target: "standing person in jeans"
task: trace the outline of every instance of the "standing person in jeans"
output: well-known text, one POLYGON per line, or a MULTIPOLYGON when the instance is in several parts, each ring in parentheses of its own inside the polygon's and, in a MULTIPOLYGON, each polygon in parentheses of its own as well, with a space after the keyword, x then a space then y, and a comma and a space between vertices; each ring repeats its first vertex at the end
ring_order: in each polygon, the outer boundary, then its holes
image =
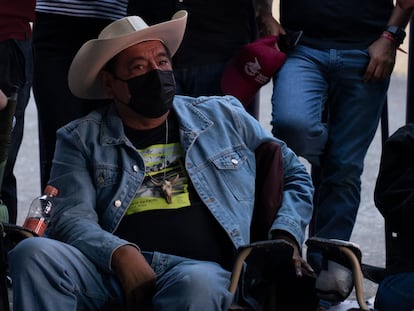
MULTIPOLYGON (((383 106, 385 102, 391 74, 394 66, 397 50, 405 37, 404 29, 410 17, 410 12, 394 6, 392 0, 367 0, 362 2, 357 0, 335 1, 281 0, 280 5, 280 21, 284 30, 304 31, 298 46, 288 54, 286 62, 274 79, 272 122, 274 136, 284 140, 299 155, 307 159, 312 165, 320 170, 319 181, 315 186, 314 215, 309 234, 325 238, 349 240, 353 229, 360 201, 361 177, 366 152, 375 134, 383 106)), ((308 259, 317 271, 321 264, 320 254, 314 249, 308 252, 308 259)))
POLYGON ((56 130, 70 121, 82 116, 103 103, 103 101, 89 101, 77 98, 70 91, 67 84, 67 78, 69 67, 75 54, 82 44, 88 40, 96 37, 103 28, 111 22, 126 15, 127 0, 102 0, 98 1, 66 0, 53 1, 49 0, 37 0, 36 5, 36 19, 33 30, 34 64, 34 77, 33 90, 38 112, 41 183, 41 191, 45 187, 50 173, 50 169, 55 147, 56 130))
MULTIPOLYGON (((225 67, 236 51, 244 45, 253 41, 257 38, 275 34, 278 25, 272 14, 272 1, 266 0, 239 0, 181 1, 173 0, 165 1, 155 0, 151 1, 129 0, 128 15, 140 15, 149 25, 170 19, 172 14, 178 10, 183 9, 189 12, 188 24, 182 45, 173 58, 174 70, 177 86, 177 94, 192 96, 209 95, 223 95, 220 83, 225 67)), ((257 102, 253 101, 248 108, 251 113, 257 117, 258 113, 258 97, 257 102)))
POLYGON ((33 64, 32 55, 32 32, 30 23, 34 21, 35 0, 26 0, 22 1, 8 0, 0 0, 0 88, 4 93, 8 97, 17 91, 17 98, 14 127, 11 135, 11 139, 3 179, 0 198, 7 207, 9 214, 9 222, 15 224, 17 217, 17 189, 16 178, 14 174, 14 169, 19 149, 23 138, 25 110, 29 101, 32 82, 32 68, 33 64))

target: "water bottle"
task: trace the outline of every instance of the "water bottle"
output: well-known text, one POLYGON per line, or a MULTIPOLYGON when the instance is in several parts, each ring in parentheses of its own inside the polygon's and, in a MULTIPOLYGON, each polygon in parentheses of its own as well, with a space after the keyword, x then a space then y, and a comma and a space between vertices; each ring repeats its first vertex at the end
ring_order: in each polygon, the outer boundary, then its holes
POLYGON ((24 222, 23 227, 27 228, 39 236, 43 235, 49 223, 51 211, 53 207, 52 198, 57 195, 57 189, 52 186, 48 185, 45 189, 44 194, 34 199, 31 204, 26 218, 24 222))

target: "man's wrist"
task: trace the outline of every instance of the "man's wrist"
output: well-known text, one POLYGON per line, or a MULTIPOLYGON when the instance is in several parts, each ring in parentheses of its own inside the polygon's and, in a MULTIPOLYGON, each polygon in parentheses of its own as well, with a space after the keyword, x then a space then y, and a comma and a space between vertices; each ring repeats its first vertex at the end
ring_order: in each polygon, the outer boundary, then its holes
POLYGON ((388 25, 384 30, 382 34, 382 36, 389 39, 391 38, 394 40, 394 44, 398 47, 402 44, 406 36, 406 34, 403 28, 398 26, 392 25, 388 25))
POLYGON ((293 235, 286 231, 278 230, 276 230, 271 233, 272 239, 281 239, 285 240, 295 246, 297 246, 300 250, 300 246, 298 242, 293 235))
POLYGON ((383 38, 391 42, 393 42, 392 43, 396 49, 406 54, 408 53, 400 47, 400 43, 387 31, 383 31, 382 35, 381 33, 381 38, 383 38))

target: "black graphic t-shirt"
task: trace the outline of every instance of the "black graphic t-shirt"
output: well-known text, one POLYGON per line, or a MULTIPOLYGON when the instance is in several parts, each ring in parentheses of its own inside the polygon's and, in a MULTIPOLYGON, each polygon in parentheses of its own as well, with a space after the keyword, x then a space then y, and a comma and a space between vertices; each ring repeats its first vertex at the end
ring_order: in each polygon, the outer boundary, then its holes
POLYGON ((126 134, 143 158, 146 166, 146 175, 141 187, 137 191, 133 200, 130 205, 115 234, 129 241, 137 244, 144 251, 157 251, 195 259, 219 262, 225 268, 230 269, 234 253, 234 248, 230 240, 215 218, 201 200, 193 187, 184 167, 182 151, 178 135, 178 123, 175 117, 171 112, 168 122, 168 135, 166 135, 167 127, 166 123, 151 130, 134 130, 129 128, 125 129, 126 134), (161 190, 164 180, 169 181, 171 188, 171 202, 161 190))

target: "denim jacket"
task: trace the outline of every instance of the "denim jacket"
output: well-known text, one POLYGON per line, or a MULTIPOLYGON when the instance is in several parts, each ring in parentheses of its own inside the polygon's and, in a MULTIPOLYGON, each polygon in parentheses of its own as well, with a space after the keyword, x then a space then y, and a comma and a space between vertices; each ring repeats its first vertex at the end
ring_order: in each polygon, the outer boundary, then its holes
MULTIPOLYGON (((180 138, 186 170, 198 194, 233 242, 236 248, 249 243, 250 226, 254 204, 255 174, 255 149, 263 142, 273 140, 281 144, 282 148, 284 176, 285 181, 282 205, 270 231, 277 229, 286 231, 295 237, 300 246, 303 242, 305 230, 312 214, 313 187, 306 169, 296 156, 283 142, 276 139, 245 111, 242 105, 232 96, 195 98, 175 96, 173 108, 178 116, 180 138)), ((51 176, 49 183, 59 190, 48 233, 52 237, 70 244, 78 248, 93 262, 105 271, 110 271, 111 256, 118 247, 130 243, 112 234, 116 229, 139 187, 143 181, 145 172, 144 161, 124 133, 122 121, 113 104, 91 113, 85 117, 74 121, 57 131, 57 143, 51 176)))

